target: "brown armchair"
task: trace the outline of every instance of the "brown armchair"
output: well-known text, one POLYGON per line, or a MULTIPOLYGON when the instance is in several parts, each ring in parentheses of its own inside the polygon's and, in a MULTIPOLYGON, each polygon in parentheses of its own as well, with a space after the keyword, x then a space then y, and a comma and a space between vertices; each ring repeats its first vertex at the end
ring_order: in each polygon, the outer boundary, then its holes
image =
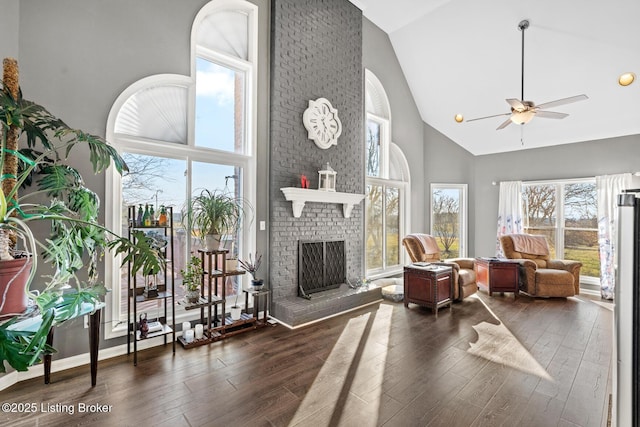
POLYGON ((428 262, 440 264, 450 265, 453 269, 454 300, 461 300, 466 297, 477 292, 476 275, 474 268, 475 266, 475 260, 471 258, 457 258, 441 261, 440 256, 440 251, 435 238, 430 235, 417 233, 406 235, 402 242, 412 262, 428 262))
POLYGON ((545 236, 524 234, 514 234, 500 237, 501 247, 506 258, 520 261, 520 290, 532 296, 557 297, 564 297, 578 295, 580 290, 579 284, 581 263, 577 261, 550 259, 550 253, 545 236))

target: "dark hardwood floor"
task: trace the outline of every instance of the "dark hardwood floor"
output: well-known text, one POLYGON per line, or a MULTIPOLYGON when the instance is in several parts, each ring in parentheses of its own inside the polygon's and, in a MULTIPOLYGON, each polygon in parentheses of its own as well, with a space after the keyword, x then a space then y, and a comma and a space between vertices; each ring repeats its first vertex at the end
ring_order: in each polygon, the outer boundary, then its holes
POLYGON ((0 392, 0 402, 37 403, 38 411, 30 414, 0 413, 1 425, 22 426, 94 425, 105 426, 364 426, 604 426, 607 422, 610 376, 612 325, 611 305, 585 297, 562 299, 534 299, 521 295, 515 302, 511 294, 490 296, 481 292, 448 309, 441 309, 437 321, 430 311, 411 304, 406 310, 401 303, 383 303, 294 331, 276 325, 206 346, 171 353, 171 345, 140 352, 138 366, 134 368, 131 355, 100 361, 97 387, 89 387, 89 366, 52 374, 52 384, 44 386, 41 378, 23 382, 0 392), (111 405, 109 413, 79 413, 80 403, 88 405, 111 405), (72 406, 74 414, 56 412, 56 404, 72 406))

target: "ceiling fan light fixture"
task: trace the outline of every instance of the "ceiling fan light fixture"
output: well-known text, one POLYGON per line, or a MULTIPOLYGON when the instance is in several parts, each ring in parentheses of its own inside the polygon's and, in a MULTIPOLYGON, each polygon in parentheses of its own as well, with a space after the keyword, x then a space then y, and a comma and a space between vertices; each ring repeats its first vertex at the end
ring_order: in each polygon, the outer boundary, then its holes
POLYGON ((523 112, 512 114, 510 118, 511 121, 516 124, 524 124, 528 123, 532 120, 535 115, 534 111, 529 110, 523 112))
POLYGON ((464 116, 461 114, 457 114, 454 116, 454 120, 458 123, 460 123, 464 121, 464 116))
POLYGON ((628 86, 632 84, 635 80, 636 75, 632 72, 628 72, 620 75, 618 79, 618 83, 622 86, 628 86))

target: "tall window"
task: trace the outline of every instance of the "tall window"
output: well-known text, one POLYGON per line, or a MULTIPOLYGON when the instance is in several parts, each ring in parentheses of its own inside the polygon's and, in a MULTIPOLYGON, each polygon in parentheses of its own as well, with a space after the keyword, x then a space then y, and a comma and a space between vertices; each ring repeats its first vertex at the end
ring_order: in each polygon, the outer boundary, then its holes
POLYGON ((581 279, 584 283, 596 284, 599 277, 599 262, 597 228, 597 200, 595 180, 591 179, 584 180, 570 180, 561 182, 523 183, 523 204, 525 215, 525 232, 532 234, 541 234, 546 236, 553 258, 578 260, 582 262, 581 279))
POLYGON ((435 237, 441 252, 441 258, 448 258, 463 257, 467 256, 467 241, 466 237, 467 221, 466 217, 467 209, 467 184, 431 184, 431 235, 435 237))
MULTIPOLYGON (((206 190, 226 193, 255 205, 255 110, 257 7, 242 0, 213 1, 206 5, 195 18, 192 33, 192 76, 163 75, 153 76, 136 82, 123 92, 112 107, 107 128, 107 136, 121 152, 131 170, 121 177, 113 173, 107 181, 107 195, 114 195, 106 204, 110 209, 108 220, 115 229, 121 229, 126 236, 127 207, 149 204, 158 209, 160 205, 173 207, 175 262, 168 267, 176 280, 176 291, 180 297, 182 279, 180 270, 184 269, 189 255, 199 248, 200 241, 194 238, 183 222, 182 211, 191 196, 206 190)), ((126 318, 127 290, 127 269, 118 270, 118 260, 108 260, 107 280, 114 285, 108 313, 113 326, 126 318)), ((252 221, 245 221, 237 235, 224 237, 228 250, 245 257, 255 246, 252 221)), ((232 296, 237 284, 231 280, 226 285, 227 295, 232 296)))
POLYGON ((408 222, 408 195, 409 178, 407 162, 399 147, 390 141, 390 116, 388 100, 380 82, 368 69, 365 74, 366 84, 365 96, 367 113, 365 127, 366 163, 365 236, 366 252, 365 259, 367 276, 372 277, 396 273, 402 269, 404 255, 400 243, 408 222))

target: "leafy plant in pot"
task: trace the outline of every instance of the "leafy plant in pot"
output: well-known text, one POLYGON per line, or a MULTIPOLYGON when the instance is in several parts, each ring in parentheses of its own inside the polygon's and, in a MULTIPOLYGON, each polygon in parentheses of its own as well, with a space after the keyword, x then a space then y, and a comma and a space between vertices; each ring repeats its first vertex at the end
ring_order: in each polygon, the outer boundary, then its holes
POLYGON ((182 215, 186 220, 186 224, 194 235, 198 236, 204 244, 205 250, 210 251, 216 250, 220 248, 222 236, 226 234, 234 234, 239 229, 242 219, 245 215, 246 211, 250 206, 247 201, 234 195, 224 191, 203 189, 198 195, 192 197, 188 206, 183 210, 182 215))
POLYGON ((246 271, 252 276, 251 285, 254 289, 260 289, 264 284, 263 279, 258 279, 256 274, 259 269, 261 265, 262 256, 256 253, 254 258, 250 253, 247 260, 238 260, 240 267, 246 271))
POLYGON ((234 304, 230 307, 230 313, 231 319, 235 321, 240 319, 241 317, 242 308, 238 303, 238 299, 240 290, 238 285, 235 290, 236 292, 235 300, 234 304))
POLYGON ((3 79, 0 94, 0 122, 1 142, 0 159, 2 190, 0 198, 0 272, 8 274, 7 289, 0 289, 1 316, 7 320, 0 324, 0 372, 6 372, 5 361, 16 370, 23 371, 37 362, 42 354, 55 351, 45 343, 51 327, 77 315, 83 303, 98 304, 108 289, 98 281, 97 260, 106 248, 124 256, 124 262, 131 261, 133 273, 140 271, 144 274, 161 269, 163 261, 157 250, 153 249, 142 232, 136 235, 136 243, 117 235, 98 223, 99 197, 85 185, 80 172, 66 163, 67 156, 73 152, 88 150, 93 172, 100 173, 113 164, 118 172, 127 171, 127 166, 115 149, 102 138, 70 127, 36 103, 23 99, 18 83, 17 61, 6 58, 3 63, 3 79), (35 331, 19 329, 18 314, 25 310, 23 303, 27 299, 33 300, 42 318, 39 329, 35 331), (33 225, 44 222, 51 226, 51 234, 43 239, 32 229, 33 225), (44 264, 49 266, 53 273, 40 275, 37 282, 38 290, 32 288, 39 265, 42 269, 44 264), (6 267, 15 261, 24 262, 20 267, 6 267), (22 195, 17 194, 20 187, 31 189, 22 195), (17 255, 26 261, 7 259, 17 255), (20 299, 20 305, 11 305, 14 299, 20 299), (22 149, 18 144, 20 137, 24 141, 22 149))
POLYGON ((192 255, 188 264, 185 270, 181 270, 181 274, 183 278, 183 282, 182 285, 185 291, 185 298, 187 302, 194 303, 198 302, 201 293, 200 288, 201 283, 204 272, 202 265, 201 259, 196 256, 192 255))

